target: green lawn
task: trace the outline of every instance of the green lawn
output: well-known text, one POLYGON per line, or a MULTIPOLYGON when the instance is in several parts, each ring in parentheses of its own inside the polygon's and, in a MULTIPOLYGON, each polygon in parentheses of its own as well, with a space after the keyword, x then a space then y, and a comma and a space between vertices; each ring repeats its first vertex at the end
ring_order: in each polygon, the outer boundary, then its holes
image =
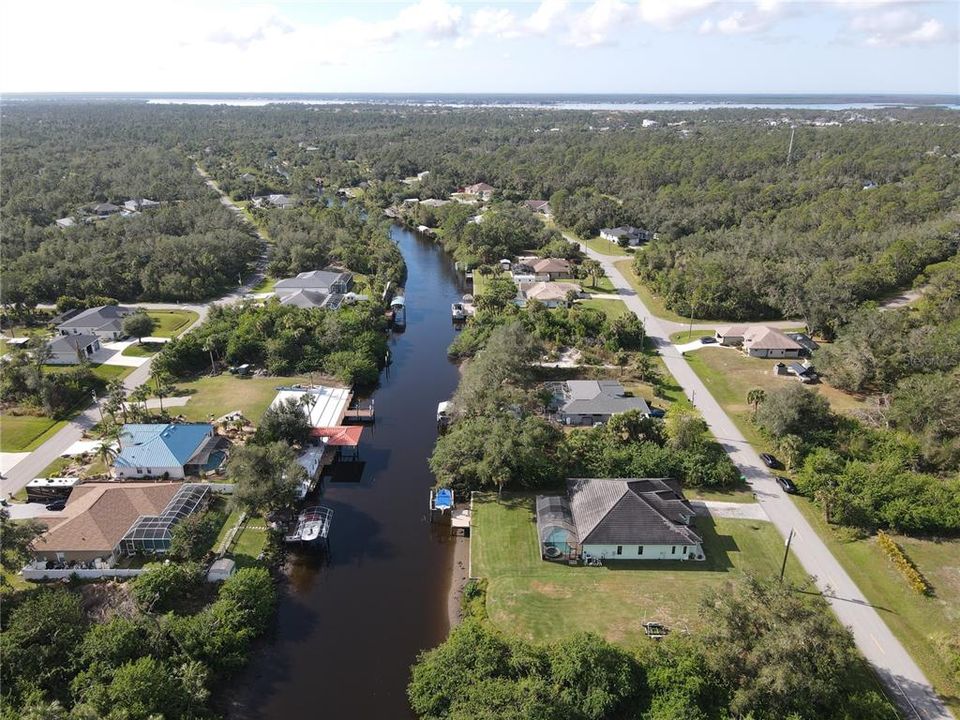
POLYGON ((0 452, 29 452, 34 450, 51 437, 66 424, 66 420, 57 421, 45 416, 1 414, 0 419, 0 452))
POLYGON ((234 560, 239 568, 263 565, 258 556, 266 548, 268 537, 265 518, 260 517, 251 517, 246 520, 243 528, 235 538, 228 554, 234 560))
POLYGON ((122 355, 130 357, 151 357, 163 348, 163 343, 136 343, 129 346, 123 350, 122 355))
POLYGON ((73 458, 69 457, 58 457, 45 468, 41 472, 38 476, 43 478, 60 477, 62 472, 73 463, 73 458))
POLYGON ((155 337, 176 337, 200 317, 196 312, 188 310, 148 310, 147 315, 154 319, 156 323, 151 335, 155 337))
POLYGON ((577 305, 602 311, 607 315, 608 319, 612 320, 624 314, 629 312, 624 302, 620 300, 602 299, 589 299, 585 300, 578 300, 577 305))
MULTIPOLYGON (((96 376, 107 382, 117 378, 123 378, 133 372, 136 368, 127 366, 100 364, 89 364, 90 368, 96 376)), ((75 365, 44 365, 44 371, 50 373, 62 373, 70 371, 79 366, 75 365)))
POLYGON ((229 515, 221 528, 215 541, 213 547, 215 551, 218 551, 229 533, 232 529, 239 521, 241 513, 241 510, 234 509, 229 515))
POLYGON ((583 289, 588 292, 601 293, 617 293, 610 278, 605 276, 596 278, 596 283, 595 285, 592 278, 586 278, 574 280, 576 283, 580 284, 583 289))
MULTIPOLYGON (((491 494, 475 497, 472 531, 472 575, 488 579, 487 608, 490 619, 499 629, 538 642, 550 642, 580 631, 592 631, 622 645, 633 646, 646 642, 642 622, 657 621, 675 629, 697 629, 701 624, 699 604, 705 592, 747 572, 763 578, 775 577, 779 572, 784 542, 771 524, 759 521, 699 518, 697 528, 704 540, 705 562, 656 561, 611 563, 598 569, 544 561, 540 558, 534 515, 534 499, 528 495, 508 496, 500 503, 491 494)), ((787 578, 798 583, 808 582, 799 565, 791 558, 787 567, 787 578)))
MULTIPOLYGON (((768 392, 798 381, 792 376, 774 376, 772 370, 775 360, 746 357, 736 349, 707 346, 685 354, 688 362, 724 409, 748 424, 751 409, 746 402, 746 394, 751 388, 760 387, 768 392)), ((821 382, 810 386, 811 390, 819 393, 827 399, 835 412, 848 413, 865 407, 864 401, 821 382)))
POLYGON ((251 289, 251 293, 265 293, 272 292, 279 278, 265 277, 258 284, 251 289))
POLYGON ((822 513, 813 503, 802 497, 793 500, 843 567, 911 655, 956 715, 960 716, 960 678, 950 673, 947 657, 939 643, 944 634, 952 628, 960 627, 960 539, 921 539, 899 536, 892 536, 935 589, 932 597, 921 596, 910 589, 903 577, 877 545, 874 538, 848 541, 839 538, 835 530, 824 521, 822 513))
POLYGON ((705 336, 714 336, 713 332, 709 330, 699 330, 695 329, 682 331, 671 334, 669 338, 672 343, 677 344, 684 344, 698 339, 705 336))
MULTIPOLYGON (((192 395, 186 406, 175 408, 178 413, 193 421, 205 421, 239 410, 246 418, 256 423, 275 396, 277 387, 310 383, 311 379, 307 376, 275 377, 257 377, 241 378, 225 373, 217 376, 201 378, 189 381, 177 382, 174 395, 192 395)), ((321 382, 324 378, 319 374, 315 376, 315 382, 321 382)))
POLYGON ((585 240, 581 240, 587 247, 594 251, 604 255, 613 256, 632 256, 634 252, 623 249, 618 245, 607 240, 603 239, 598 236, 585 240))

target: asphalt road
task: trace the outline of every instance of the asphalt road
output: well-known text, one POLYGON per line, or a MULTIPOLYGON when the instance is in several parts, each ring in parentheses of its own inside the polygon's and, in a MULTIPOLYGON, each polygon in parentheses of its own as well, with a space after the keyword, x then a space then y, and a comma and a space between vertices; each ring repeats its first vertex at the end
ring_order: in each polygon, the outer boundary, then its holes
MULTIPOLYGON (((11 469, 0 481, 0 491, 5 498, 15 494, 31 480, 39 476, 48 465, 58 458, 76 441, 82 439, 84 433, 101 420, 101 412, 98 403, 93 403, 83 411, 74 417, 59 431, 11 469)), ((203 322, 211 306, 215 304, 230 304, 238 302, 262 279, 266 260, 265 254, 252 276, 241 286, 220 298, 205 304, 155 303, 136 303, 138 307, 149 309, 182 309, 196 311, 200 317, 184 332, 189 332, 203 322)), ((131 391, 148 381, 150 374, 151 357, 123 380, 127 390, 131 391)), ((226 196, 209 176, 198 167, 198 171, 208 186, 219 194, 222 203, 233 210, 243 222, 249 222, 241 210, 226 196)), ((266 239, 260 231, 254 227, 266 250, 266 239)))
POLYGON ((857 645, 908 719, 949 720, 953 717, 922 672, 882 619, 878 611, 866 599, 792 501, 776 483, 754 450, 668 338, 677 323, 662 321, 651 314, 613 263, 624 258, 607 256, 594 252, 568 235, 564 235, 569 241, 577 243, 588 256, 599 261, 628 308, 644 321, 647 335, 656 345, 669 371, 703 416, 711 431, 746 478, 768 516, 784 538, 793 530, 791 550, 809 575, 814 577, 818 587, 842 623, 851 629, 857 645))

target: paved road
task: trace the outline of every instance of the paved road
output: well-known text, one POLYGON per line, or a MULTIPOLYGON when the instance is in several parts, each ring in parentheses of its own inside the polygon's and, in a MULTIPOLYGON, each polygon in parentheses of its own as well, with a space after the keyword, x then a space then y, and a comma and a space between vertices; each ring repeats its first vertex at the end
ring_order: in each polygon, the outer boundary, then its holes
MULTIPOLYGON (((60 456, 75 442, 83 437, 84 433, 101 420, 101 412, 97 403, 92 403, 89 407, 73 418, 59 431, 6 473, 0 481, 0 492, 5 498, 14 495, 31 480, 39 476, 46 467, 60 456)), ((157 310, 178 309, 192 310, 200 316, 185 332, 189 332, 203 322, 213 304, 232 304, 240 301, 262 280, 267 257, 267 238, 254 226, 257 236, 264 242, 265 252, 251 277, 241 286, 222 297, 207 304, 155 303, 136 303, 140 307, 157 310)), ((129 392, 149 381, 151 358, 125 378, 124 383, 129 392)), ((249 221, 239 208, 225 195, 208 175, 197 166, 197 170, 204 178, 206 184, 219 194, 222 203, 236 212, 245 224, 249 221)))
POLYGON ((669 339, 675 323, 662 321, 649 312, 614 264, 618 258, 595 253, 571 236, 564 234, 567 239, 578 244, 588 256, 601 262, 607 275, 628 307, 644 321, 647 334, 656 345, 669 371, 704 417, 710 429, 750 484, 766 514, 785 539, 792 529, 794 536, 790 550, 813 578, 842 623, 851 629, 858 647, 873 667, 893 698, 897 700, 906 718, 925 720, 949 720, 953 717, 914 661, 840 565, 791 500, 776 483, 753 449, 669 339))

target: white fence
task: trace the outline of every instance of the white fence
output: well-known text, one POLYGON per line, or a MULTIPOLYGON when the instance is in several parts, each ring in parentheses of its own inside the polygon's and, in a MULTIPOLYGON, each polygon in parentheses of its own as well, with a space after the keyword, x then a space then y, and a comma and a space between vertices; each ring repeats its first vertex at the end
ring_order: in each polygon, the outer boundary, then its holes
POLYGON ((125 568, 79 569, 75 568, 57 569, 46 569, 26 567, 21 572, 23 579, 33 581, 67 579, 75 576, 82 579, 123 578, 135 577, 145 572, 146 568, 139 568, 133 569, 125 568))

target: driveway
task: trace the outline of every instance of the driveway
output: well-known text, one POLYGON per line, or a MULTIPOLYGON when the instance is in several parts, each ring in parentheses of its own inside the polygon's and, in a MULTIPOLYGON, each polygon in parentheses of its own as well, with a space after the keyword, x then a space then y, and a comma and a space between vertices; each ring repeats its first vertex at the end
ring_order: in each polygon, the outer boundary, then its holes
POLYGON ((691 504, 695 511, 699 515, 737 519, 768 521, 769 519, 761 503, 743 503, 719 501, 692 500, 691 504))
POLYGON ((754 491, 762 508, 785 539, 792 529, 794 535, 791 550, 808 574, 814 577, 818 587, 842 623, 851 629, 858 647, 907 717, 925 720, 948 720, 953 717, 920 669, 790 499, 776 483, 753 449, 669 339, 670 334, 687 326, 661 320, 650 313, 615 266, 613 258, 594 252, 566 233, 567 240, 579 245, 586 255, 602 264, 607 275, 628 307, 644 321, 647 334, 658 350, 671 374, 703 416, 711 431, 754 491))

